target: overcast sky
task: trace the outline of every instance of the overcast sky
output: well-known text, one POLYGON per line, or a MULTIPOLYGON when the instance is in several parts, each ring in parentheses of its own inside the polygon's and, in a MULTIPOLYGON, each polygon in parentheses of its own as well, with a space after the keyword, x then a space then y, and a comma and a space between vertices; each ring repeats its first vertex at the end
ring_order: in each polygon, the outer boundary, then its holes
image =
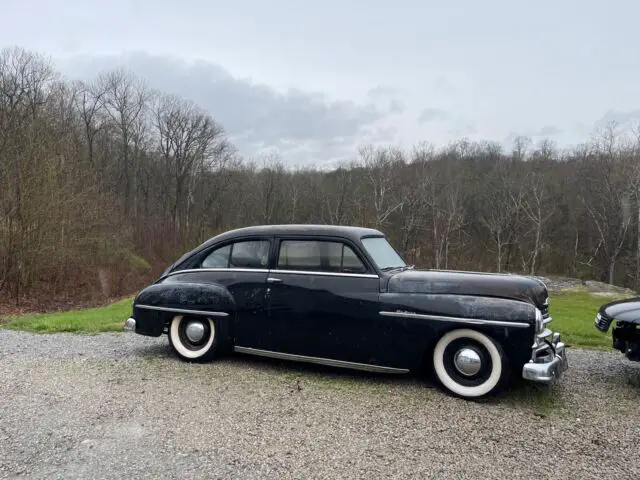
POLYGON ((439 146, 461 137, 499 141, 508 148, 514 135, 531 135, 534 141, 547 136, 562 146, 586 140, 596 125, 614 118, 622 122, 640 118, 640 57, 637 53, 637 26, 640 19, 640 3, 632 0, 566 0, 525 2, 510 0, 459 0, 450 2, 422 0, 326 0, 320 1, 268 0, 0 0, 0 46, 18 45, 47 54, 65 75, 84 78, 109 67, 124 65, 145 78, 151 86, 195 100, 221 122, 247 156, 263 147, 279 149, 288 161, 330 160, 352 154, 356 145, 369 142, 393 143, 408 147, 422 140, 439 146))

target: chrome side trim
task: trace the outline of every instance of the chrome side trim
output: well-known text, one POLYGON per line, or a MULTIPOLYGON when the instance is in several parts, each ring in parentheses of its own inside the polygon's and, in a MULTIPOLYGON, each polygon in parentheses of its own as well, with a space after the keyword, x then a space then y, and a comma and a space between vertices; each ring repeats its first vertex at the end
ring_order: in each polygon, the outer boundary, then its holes
POLYGON ((389 373, 409 373, 409 369, 404 369, 352 362, 315 357, 284 353, 239 346, 234 346, 234 352, 279 359, 297 361, 322 365, 354 369, 372 372, 389 373))
POLYGON ((291 270, 284 270, 274 269, 276 270, 262 269, 236 268, 199 268, 197 269, 187 269, 171 272, 165 275, 164 278, 171 276, 180 274, 209 272, 248 273, 260 273, 287 274, 310 275, 344 277, 365 278, 379 278, 379 276, 374 274, 364 274, 350 273, 334 272, 291 270))
POLYGON ((165 307, 139 304, 134 306, 137 308, 151 310, 162 311, 176 313, 181 313, 195 315, 199 315, 215 317, 227 317, 229 314, 225 312, 194 310, 177 308, 165 307))
POLYGON ((386 311, 379 311, 380 316, 385 316, 407 318, 413 318, 446 322, 460 323, 474 325, 483 325, 520 328, 527 328, 531 326, 530 324, 522 322, 512 322, 480 319, 455 317, 442 316, 399 311, 394 312, 386 311))
POLYGON ((169 273, 164 276, 164 278, 175 275, 189 273, 215 272, 242 273, 269 273, 269 269, 261 269, 239 268, 199 268, 195 269, 187 269, 174 271, 169 273))
POLYGON ((334 272, 312 271, 286 270, 281 270, 277 269, 275 270, 270 270, 270 273, 275 274, 285 274, 308 275, 329 276, 342 277, 365 278, 372 278, 379 279, 378 275, 372 274, 362 274, 350 273, 334 272))

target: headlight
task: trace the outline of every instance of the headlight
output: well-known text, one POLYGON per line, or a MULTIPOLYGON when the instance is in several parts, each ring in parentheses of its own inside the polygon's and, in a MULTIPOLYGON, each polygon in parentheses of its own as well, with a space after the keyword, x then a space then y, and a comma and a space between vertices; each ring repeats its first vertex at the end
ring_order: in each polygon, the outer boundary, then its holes
POLYGON ((536 333, 540 333, 542 332, 544 328, 543 320, 543 315, 540 309, 536 308, 535 311, 536 333))

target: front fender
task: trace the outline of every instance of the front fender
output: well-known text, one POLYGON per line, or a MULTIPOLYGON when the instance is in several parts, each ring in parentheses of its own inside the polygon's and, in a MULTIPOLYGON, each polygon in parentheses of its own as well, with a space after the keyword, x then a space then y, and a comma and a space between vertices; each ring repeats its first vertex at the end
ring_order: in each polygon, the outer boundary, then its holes
POLYGON ((595 327, 601 332, 606 333, 614 320, 620 323, 624 323, 640 325, 640 297, 636 297, 610 302, 603 305, 598 310, 595 321, 595 327))
POLYGON ((135 298, 133 304, 133 317, 136 321, 136 333, 151 336, 160 336, 168 322, 176 315, 190 314, 208 316, 230 316, 234 315, 236 308, 234 300, 228 289, 220 285, 209 283, 192 283, 180 282, 178 283, 160 283, 151 285, 142 290, 135 298))
POLYGON ((473 328, 491 336, 501 343, 507 355, 514 365, 520 365, 529 360, 534 339, 536 308, 531 304, 525 301, 484 296, 460 295, 456 294, 386 293, 381 295, 381 315, 394 321, 395 328, 403 329, 409 337, 419 338, 429 350, 440 337, 450 330, 458 328, 473 328))

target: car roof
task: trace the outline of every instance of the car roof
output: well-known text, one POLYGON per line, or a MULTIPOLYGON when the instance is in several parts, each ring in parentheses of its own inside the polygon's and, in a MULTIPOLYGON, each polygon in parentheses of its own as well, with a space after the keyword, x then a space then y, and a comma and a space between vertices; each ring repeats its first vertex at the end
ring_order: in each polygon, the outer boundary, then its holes
POLYGON ((376 229, 352 226, 313 224, 283 224, 279 225, 258 225, 234 229, 211 238, 205 243, 207 244, 240 237, 259 235, 274 235, 278 236, 289 235, 322 236, 336 236, 348 238, 353 241, 357 241, 366 236, 384 236, 384 234, 376 229))
POLYGON ((168 267, 165 271, 169 271, 175 268, 194 255, 215 243, 251 236, 262 235, 273 235, 277 236, 290 235, 321 236, 335 236, 349 239, 354 242, 358 242, 363 236, 385 236, 382 232, 374 229, 361 227, 333 225, 313 224, 285 224, 281 225, 259 225, 233 229, 212 237, 197 247, 185 253, 177 260, 168 267))

